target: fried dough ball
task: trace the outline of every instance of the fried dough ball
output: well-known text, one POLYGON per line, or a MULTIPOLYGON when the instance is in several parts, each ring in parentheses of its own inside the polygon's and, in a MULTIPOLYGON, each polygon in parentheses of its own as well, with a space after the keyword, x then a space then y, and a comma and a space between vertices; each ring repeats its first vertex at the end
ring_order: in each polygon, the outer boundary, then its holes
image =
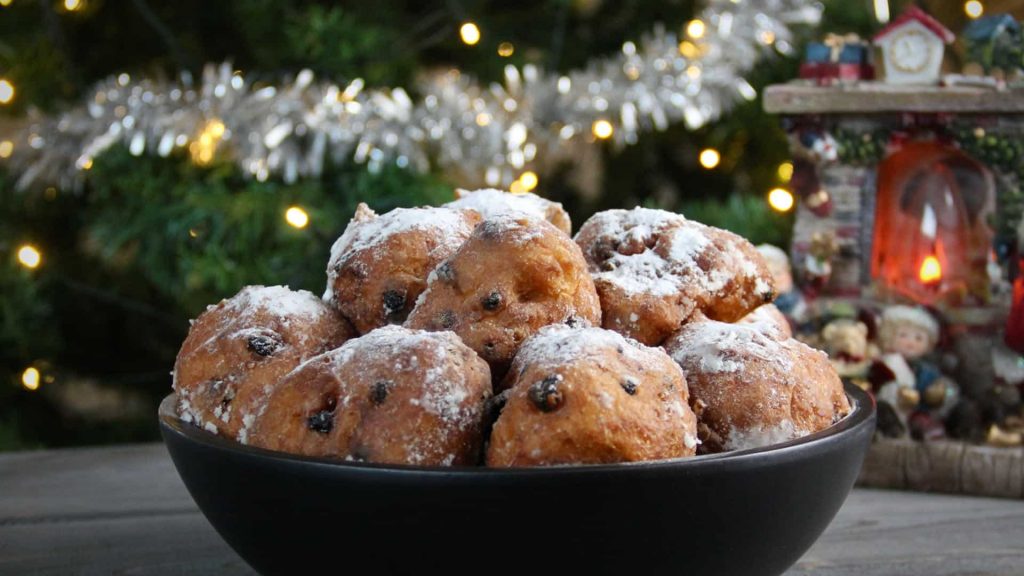
POLYGON ((613 210, 597 213, 582 225, 575 239, 583 251, 600 297, 605 328, 612 329, 650 345, 660 344, 698 310, 710 318, 732 323, 774 297, 772 277, 760 253, 746 240, 730 232, 690 221, 680 215, 660 210, 637 208, 631 210, 613 210))
POLYGON ((487 453, 487 466, 504 467, 608 463, 674 458, 694 455, 697 444, 696 419, 688 404, 687 383, 678 365, 661 349, 647 347, 614 332, 598 328, 573 328, 565 326, 547 326, 523 343, 507 377, 509 388, 504 394, 505 404, 493 429, 487 453))
POLYGON ((443 206, 455 209, 473 209, 486 218, 497 215, 513 212, 523 212, 539 218, 545 219, 567 234, 571 235, 571 221, 569 215, 563 208, 561 203, 551 201, 532 193, 515 194, 495 189, 483 189, 472 191, 457 189, 456 194, 457 199, 443 206))
POLYGON ((522 341, 545 325, 575 321, 600 324, 600 306, 593 284, 578 246, 567 236, 547 221, 520 213, 495 216, 482 222, 458 251, 431 273, 427 287, 407 321, 407 327, 430 330, 452 330, 487 362, 496 381, 503 376, 522 341))
POLYGON ((489 366, 451 332, 423 332, 389 325, 347 342, 344 346, 310 359, 287 376, 268 399, 265 410, 257 417, 249 440, 254 446, 297 454, 371 462, 431 466, 472 465, 479 461, 483 441, 484 405, 491 395, 489 366))
POLYGON ((793 335, 791 325, 785 315, 773 304, 769 303, 761 306, 757 308, 739 320, 738 323, 751 324, 759 327, 763 330, 776 330, 780 334, 782 338, 791 338, 793 335))
POLYGON ((442 208, 399 208, 379 216, 365 204, 361 202, 344 233, 333 245, 328 270, 328 282, 324 299, 335 308, 362 334, 388 324, 400 324, 405 321, 416 300, 425 287, 428 274, 439 263, 452 254, 469 236, 473 228, 481 218, 473 211, 442 208))
POLYGON ((665 349, 682 368, 690 388, 691 405, 699 420, 698 428, 702 452, 715 452, 762 447, 794 439, 826 428, 845 416, 851 409, 841 381, 825 354, 793 339, 755 325, 740 323, 732 324, 703 319, 699 319, 686 325, 665 343, 665 349))
POLYGON ((173 386, 178 398, 178 412, 181 418, 209 431, 244 441, 246 429, 272 388, 280 379, 303 361, 343 343, 354 334, 347 322, 314 295, 305 291, 293 291, 285 287, 248 286, 231 298, 209 307, 194 321, 177 357, 173 374, 173 386))

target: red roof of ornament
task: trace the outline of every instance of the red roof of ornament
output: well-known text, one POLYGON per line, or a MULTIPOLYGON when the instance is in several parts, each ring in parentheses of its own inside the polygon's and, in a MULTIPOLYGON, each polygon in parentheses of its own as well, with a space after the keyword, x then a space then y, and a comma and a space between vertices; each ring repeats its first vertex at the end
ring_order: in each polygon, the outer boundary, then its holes
POLYGON ((877 43, 883 38, 892 32, 900 28, 904 25, 912 21, 917 21, 934 34, 946 44, 952 43, 955 39, 955 35, 938 21, 916 5, 911 5, 897 18, 891 22, 873 37, 873 42, 877 43))

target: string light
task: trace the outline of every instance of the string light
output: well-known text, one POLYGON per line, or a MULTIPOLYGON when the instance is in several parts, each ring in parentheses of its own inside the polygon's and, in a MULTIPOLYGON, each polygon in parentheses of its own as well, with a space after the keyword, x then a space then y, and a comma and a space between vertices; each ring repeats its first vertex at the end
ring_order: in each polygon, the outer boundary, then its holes
POLYGON ((503 42, 499 44, 497 51, 499 56, 504 57, 509 57, 513 55, 515 50, 514 45, 509 42, 503 42))
POLYGON ((15 89, 12 83, 5 78, 0 78, 0 104, 8 104, 14 99, 15 93, 15 89))
POLYGON ((783 188, 773 188, 768 195, 768 202, 771 208, 779 212, 787 212, 793 208, 795 201, 791 192, 783 188))
POLYGON ((510 193, 515 194, 523 194, 527 192, 521 180, 517 179, 518 180, 513 181, 509 188, 510 193))
POLYGON ((784 182, 789 182, 793 176, 794 168, 793 164, 790 162, 785 162, 780 164, 777 170, 778 178, 784 182))
POLYGON ((12 155, 14 147, 13 142, 9 140, 0 141, 0 159, 4 159, 8 158, 12 155))
POLYGON ((306 211, 297 206, 292 206, 287 209, 285 213, 285 219, 288 224, 297 229, 303 229, 308 225, 309 217, 306 211))
POLYGON ((776 38, 775 34, 769 30, 765 30, 759 33, 758 37, 761 42, 766 45, 770 45, 774 43, 776 38))
POLYGON ((29 244, 25 244, 20 247, 17 253, 17 258, 20 264, 25 267, 31 269, 35 269, 40 266, 42 258, 41 252, 33 246, 29 244))
POLYGON ((686 31, 688 36, 694 39, 700 39, 706 34, 706 26, 704 22, 698 19, 694 19, 687 24, 686 31))
POLYGON ((189 151, 193 161, 200 165, 207 165, 212 161, 218 145, 221 139, 226 132, 226 127, 219 119, 211 119, 204 126, 200 133, 199 137, 189 145, 189 151))
POLYGON ((538 184, 539 179, 536 173, 532 171, 526 171, 518 179, 525 191, 531 191, 535 189, 538 184))
POLYGON ((26 390, 33 391, 38 390, 40 383, 40 373, 38 369, 30 366, 23 371, 21 378, 22 385, 26 390))
POLYGON ((713 169, 719 165, 721 160, 720 153, 716 150, 712 148, 708 148, 701 151, 699 155, 699 161, 702 167, 709 170, 713 169))
POLYGON ((983 15, 984 11, 984 7, 981 1, 977 0, 970 0, 964 3, 964 10, 967 16, 972 19, 976 19, 983 15))
POLYGON ((700 49, 693 43, 689 41, 685 41, 680 42, 678 47, 679 53, 683 56, 687 58, 697 58, 700 54, 700 49))
POLYGON ((5 7, 10 6, 13 0, 0 0, 0 7, 5 7))
POLYGON ((614 132, 614 127, 608 120, 600 119, 592 123, 592 132, 595 137, 602 140, 610 138, 614 132))
POLYGON ((478 126, 484 127, 490 124, 492 119, 490 114, 483 112, 479 112, 476 117, 476 122, 478 126))
POLYGON ((80 10, 83 6, 82 0, 64 0, 63 5, 65 10, 69 12, 74 12, 80 10))
POLYGON ((475 45, 479 42, 481 35, 479 28, 474 22, 466 22, 461 25, 460 30, 460 35, 462 42, 470 46, 475 45))

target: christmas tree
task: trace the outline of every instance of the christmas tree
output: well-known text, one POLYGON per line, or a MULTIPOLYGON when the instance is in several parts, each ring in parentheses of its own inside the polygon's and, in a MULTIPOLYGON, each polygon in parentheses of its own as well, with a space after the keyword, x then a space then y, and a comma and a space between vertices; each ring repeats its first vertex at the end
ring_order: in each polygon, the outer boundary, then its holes
MULTIPOLYGON (((673 210, 764 242, 786 245, 792 220, 769 209, 764 196, 787 179, 787 147, 777 119, 760 112, 760 87, 795 76, 801 38, 817 34, 812 27, 760 31, 754 69, 737 68, 722 85, 739 93, 735 103, 721 101, 726 88, 710 93, 706 105, 661 126, 656 112, 637 111, 636 128, 623 119, 580 115, 572 121, 586 129, 565 137, 567 125, 543 116, 567 113, 556 106, 543 111, 541 95, 585 96, 580 79, 602 80, 612 64, 621 82, 642 81, 659 60, 648 55, 669 40, 673 61, 693 62, 684 72, 714 88, 719 65, 703 52, 722 28, 714 10, 737 10, 752 18, 773 2, 604 2, 600 0, 537 0, 523 3, 447 2, 422 3, 388 0, 373 3, 251 0, 164 3, 63 0, 58 3, 0 0, 0 339, 0 449, 155 438, 155 403, 169 391, 169 372, 189 319, 246 284, 283 284, 322 293, 328 247, 344 228, 357 202, 366 201, 378 211, 448 201, 455 186, 495 185, 533 191, 564 204, 578 224, 596 210, 640 204, 673 210), (386 105, 398 108, 367 148, 369 126, 338 127, 362 132, 345 156, 316 153, 295 122, 271 124, 275 104, 294 103, 314 93, 353 117, 372 104, 379 123, 386 105), (492 173, 481 168, 478 150, 455 141, 425 148, 431 122, 449 113, 431 103, 423 78, 440 82, 457 104, 466 93, 501 109, 484 108, 470 119, 482 131, 495 126, 505 165, 492 173), (175 89, 189 107, 202 117, 187 134, 131 136, 135 126, 180 117, 155 115, 153 99, 174 98, 175 89), (518 163, 509 140, 523 111, 507 109, 529 101, 545 129, 576 145, 528 148, 518 163), (109 117, 122 125, 98 154, 85 153, 73 137, 109 117), (231 110, 228 123, 201 105, 236 94, 249 99, 231 110), (241 113, 255 108, 270 114, 244 120, 264 131, 250 147, 240 133, 241 113), (401 116, 407 99, 425 115, 413 131, 401 116), (49 126, 54 134, 33 132, 35 126, 49 126)), ((875 23, 867 3, 829 2, 823 26, 866 33, 875 23)))

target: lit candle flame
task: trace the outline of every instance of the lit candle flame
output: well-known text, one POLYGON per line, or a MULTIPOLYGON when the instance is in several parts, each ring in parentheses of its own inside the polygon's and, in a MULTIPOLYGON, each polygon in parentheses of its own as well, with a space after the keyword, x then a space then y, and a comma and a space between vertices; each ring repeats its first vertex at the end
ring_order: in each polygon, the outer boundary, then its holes
POLYGON ((941 264, 935 255, 929 255, 923 261, 919 271, 919 277, 922 282, 926 284, 931 284, 939 281, 942 277, 942 271, 941 264))

